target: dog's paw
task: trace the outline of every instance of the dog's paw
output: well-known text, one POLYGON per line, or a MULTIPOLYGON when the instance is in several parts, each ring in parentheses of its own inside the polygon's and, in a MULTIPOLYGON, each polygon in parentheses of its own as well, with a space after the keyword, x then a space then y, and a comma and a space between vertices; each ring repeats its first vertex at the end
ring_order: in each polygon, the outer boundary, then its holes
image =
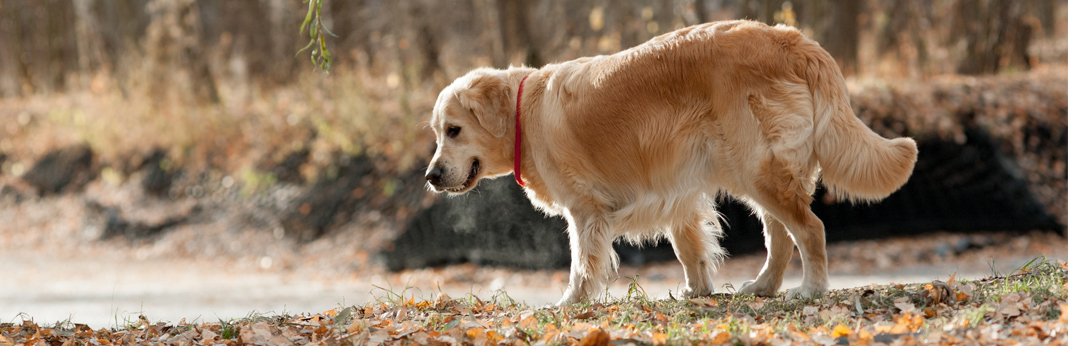
POLYGON ((744 282, 738 290, 737 293, 750 295, 762 297, 774 297, 777 293, 778 288, 772 288, 765 285, 760 285, 756 284, 756 280, 751 280, 744 282))
POLYGON ((685 287, 687 288, 682 288, 679 292, 679 294, 682 299, 690 299, 702 297, 708 297, 712 295, 713 291, 710 289, 705 289, 695 290, 689 287, 685 287))
POLYGON ((800 299, 807 300, 820 297, 826 292, 826 288, 812 287, 800 286, 788 290, 787 297, 789 299, 800 299))
POLYGON ((556 303, 556 306, 568 306, 583 301, 586 297, 580 291, 569 288, 565 292, 561 300, 556 303))

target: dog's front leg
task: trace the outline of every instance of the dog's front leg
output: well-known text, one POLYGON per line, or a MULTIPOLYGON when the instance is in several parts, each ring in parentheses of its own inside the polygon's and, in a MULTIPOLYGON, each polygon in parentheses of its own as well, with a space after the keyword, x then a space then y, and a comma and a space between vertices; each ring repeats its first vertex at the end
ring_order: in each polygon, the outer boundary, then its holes
POLYGON ((606 220, 602 216, 576 215, 568 215, 569 226, 568 231, 570 240, 571 258, 570 280, 568 288, 557 305, 562 306, 568 305, 596 297, 608 281, 608 276, 617 266, 618 258, 611 246, 614 237, 606 220))

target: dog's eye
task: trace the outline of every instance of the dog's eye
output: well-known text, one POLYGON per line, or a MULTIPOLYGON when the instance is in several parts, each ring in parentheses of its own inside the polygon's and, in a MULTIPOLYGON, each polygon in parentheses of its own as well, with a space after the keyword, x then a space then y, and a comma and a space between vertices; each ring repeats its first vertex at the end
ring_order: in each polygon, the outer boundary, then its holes
POLYGON ((460 134, 461 128, 456 126, 450 126, 452 127, 448 127, 446 133, 448 137, 453 138, 454 138, 460 134))

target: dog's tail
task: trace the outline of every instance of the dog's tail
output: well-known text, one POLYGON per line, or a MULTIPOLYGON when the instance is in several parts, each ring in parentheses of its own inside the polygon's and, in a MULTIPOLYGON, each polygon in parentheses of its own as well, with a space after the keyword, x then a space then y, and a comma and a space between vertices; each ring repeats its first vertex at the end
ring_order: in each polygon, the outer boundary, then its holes
POLYGON ((814 151, 822 170, 822 181, 835 196, 857 202, 873 201, 883 199, 906 183, 912 173, 918 154, 916 143, 910 138, 886 139, 875 133, 856 117, 850 106, 844 79, 836 63, 828 53, 813 42, 814 49, 808 52, 805 74, 813 99, 815 127, 814 151))

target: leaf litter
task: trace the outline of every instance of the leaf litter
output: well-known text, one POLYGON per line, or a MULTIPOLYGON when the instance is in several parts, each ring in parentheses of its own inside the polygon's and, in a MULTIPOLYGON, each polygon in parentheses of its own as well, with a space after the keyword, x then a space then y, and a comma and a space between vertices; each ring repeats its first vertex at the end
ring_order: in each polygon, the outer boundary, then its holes
POLYGON ((0 345, 104 345, 127 344, 192 345, 566 345, 763 344, 873 345, 884 344, 988 344, 995 345, 1068 343, 1068 262, 1038 259, 1009 275, 970 281, 951 279, 927 283, 879 285, 831 291, 819 298, 808 300, 788 300, 781 296, 769 299, 742 295, 720 294, 707 298, 684 300, 653 300, 642 294, 567 307, 533 307, 517 303, 501 291, 487 302, 474 296, 454 298, 442 293, 432 300, 421 300, 394 293, 361 306, 342 307, 318 313, 271 316, 256 315, 230 321, 204 322, 152 323, 144 315, 120 328, 96 328, 68 321, 43 326, 24 315, 21 323, 0 323, 0 345))

